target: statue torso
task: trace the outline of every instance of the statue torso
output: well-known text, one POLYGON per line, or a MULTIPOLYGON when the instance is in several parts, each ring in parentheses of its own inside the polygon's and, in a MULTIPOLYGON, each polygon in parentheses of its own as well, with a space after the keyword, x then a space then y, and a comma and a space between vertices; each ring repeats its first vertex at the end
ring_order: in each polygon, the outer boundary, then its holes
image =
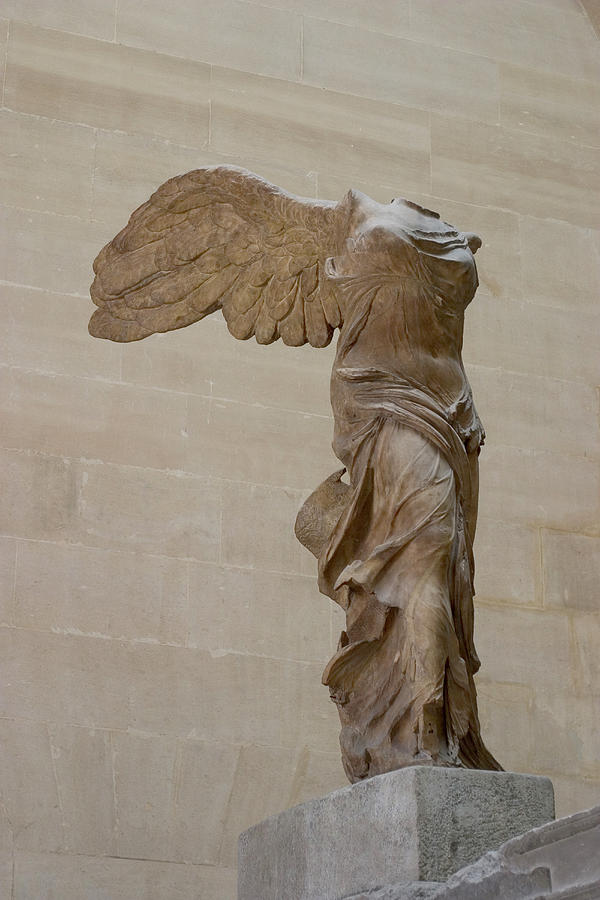
POLYGON ((471 395, 461 358, 464 310, 478 284, 472 252, 460 244, 452 227, 431 215, 395 202, 386 207, 357 194, 352 215, 351 234, 340 255, 329 261, 329 274, 334 282, 344 318, 333 371, 331 397, 338 435, 358 427, 368 414, 356 401, 357 381, 349 381, 343 374, 351 369, 375 369, 389 373, 425 391, 447 411, 471 395))

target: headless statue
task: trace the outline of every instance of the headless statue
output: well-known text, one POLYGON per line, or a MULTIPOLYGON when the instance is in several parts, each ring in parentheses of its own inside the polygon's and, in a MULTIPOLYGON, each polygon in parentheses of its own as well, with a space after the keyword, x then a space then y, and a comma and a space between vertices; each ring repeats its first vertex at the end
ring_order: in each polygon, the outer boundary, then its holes
POLYGON ((327 346, 337 328, 339 335, 331 382, 331 400, 335 422, 333 448, 344 468, 327 479, 306 501, 296 520, 296 536, 318 559, 319 589, 345 610, 346 626, 322 678, 338 708, 342 727, 340 738, 344 768, 351 783, 411 764, 501 769, 481 740, 474 677, 479 665, 473 642, 473 542, 477 516, 478 456, 484 435, 461 359, 464 312, 478 285, 474 254, 482 243, 475 234, 459 232, 433 212, 401 198, 384 205, 353 189, 338 203, 296 198, 244 170, 225 166, 197 170, 164 183, 95 259, 91 297, 98 307, 88 326, 92 336, 126 342, 190 325, 221 308, 232 336, 268 344, 280 338, 288 345, 327 346))

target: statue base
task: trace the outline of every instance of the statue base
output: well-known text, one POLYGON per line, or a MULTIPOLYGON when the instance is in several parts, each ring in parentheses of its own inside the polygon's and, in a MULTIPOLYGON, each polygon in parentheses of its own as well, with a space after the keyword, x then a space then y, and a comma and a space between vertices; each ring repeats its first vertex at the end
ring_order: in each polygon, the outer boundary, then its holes
POLYGON ((239 836, 239 900, 359 900, 363 893, 395 885, 395 896, 425 900, 453 873, 517 835, 554 819, 554 794, 549 778, 502 772, 413 766, 371 778, 289 809, 254 826, 239 836))

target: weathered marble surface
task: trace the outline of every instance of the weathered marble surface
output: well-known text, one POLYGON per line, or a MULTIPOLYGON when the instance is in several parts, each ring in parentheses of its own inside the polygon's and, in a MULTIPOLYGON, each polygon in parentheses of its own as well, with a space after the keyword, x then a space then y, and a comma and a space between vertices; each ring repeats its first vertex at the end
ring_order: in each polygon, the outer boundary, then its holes
POLYGON ((497 850, 486 853, 482 858, 452 875, 445 884, 419 883, 401 883, 354 895, 344 900, 409 900, 425 898, 439 900, 543 900, 550 897, 554 900, 597 900, 600 896, 600 806, 541 826, 508 841, 497 850))
POLYGON ((358 894, 354 894, 350 897, 344 898, 344 900, 429 900, 436 897, 441 887, 440 883, 428 882, 412 882, 373 890, 363 891, 358 894))
POLYGON ((545 824, 509 841, 496 851, 485 854, 480 860, 449 878, 446 886, 435 898, 441 900, 488 900, 499 895, 505 900, 525 900, 529 898, 541 900, 548 896, 559 898, 573 897, 594 900, 600 896, 600 806, 545 824))
MULTIPOLYGON (((600 85, 581 73, 595 46, 584 39, 580 0, 421 0, 412 7, 436 28, 421 28, 420 43, 401 38, 410 0, 365 4, 360 0, 263 0, 253 8, 283 7, 290 22, 316 16, 293 46, 274 21, 251 33, 263 56, 251 70, 259 74, 282 48, 284 64, 310 56, 328 78, 294 83, 244 72, 248 41, 235 45, 237 0, 166 4, 162 0, 0 2, 0 38, 0 78, 7 73, 2 129, 2 357, 20 391, 2 390, 1 599, 5 628, 1 791, 19 847, 0 896, 25 897, 42 898, 58 877, 60 900, 82 900, 86 891, 121 898, 229 900, 235 893, 231 847, 241 830, 288 806, 341 787, 336 710, 319 683, 319 669, 329 657, 329 605, 313 588, 312 559, 287 531, 304 494, 337 466, 330 455, 326 417, 329 352, 233 341, 216 316, 198 326, 124 347, 87 336, 89 260, 163 180, 199 165, 233 161, 300 195, 340 198, 350 184, 386 203, 402 185, 418 201, 485 238, 477 259, 481 287, 468 315, 464 360, 488 433, 476 544, 477 646, 485 670, 479 678, 478 698, 485 740, 508 770, 550 772, 563 813, 600 803, 598 711, 600 616, 593 587, 600 581, 597 400, 600 269, 592 265, 600 234, 585 227, 600 211, 598 199, 589 200, 600 162, 595 146, 600 129, 600 85), (210 774, 211 802, 200 809, 184 795, 165 805, 171 785, 196 781, 203 765, 210 774), (199 541, 188 550, 185 533, 223 518, 218 566, 199 541), (484 154, 469 149, 486 111, 501 144, 513 136, 508 157, 491 141, 484 154), (113 783, 111 755, 102 748, 115 736, 138 778, 113 783), (198 479, 222 479, 225 458, 230 468, 215 512, 199 504, 198 479), (202 47, 208 40, 203 18, 209 5, 218 13, 209 37, 220 63, 209 73, 202 47), (309 469, 303 440, 291 441, 294 421, 314 435, 309 469), (197 477, 178 480, 166 460, 183 459, 195 428, 197 438, 181 468, 197 477), (213 389, 211 429, 202 429, 197 407, 213 389), (439 28, 441 18, 470 44, 464 51, 439 28), (95 157, 80 152, 84 133, 97 139, 95 157), (361 80, 369 100, 352 94, 347 75, 361 80), (152 397, 171 410, 159 429, 152 397), (242 760, 234 784, 231 756, 242 745, 242 760), (451 146, 439 131, 440 118, 451 136, 465 136, 451 146), (245 446, 230 454, 242 420, 245 446), (184 605, 187 568, 191 566, 190 607, 184 605), (178 715, 163 672, 177 688, 178 715), (241 538, 250 523, 257 526, 245 548, 241 538), (190 403, 181 425, 176 416, 182 400, 190 403), (148 536, 150 494, 152 522, 164 527, 148 536), (328 41, 326 64, 314 40, 328 41), (58 464, 70 457, 70 480, 58 464), (278 747, 265 752, 265 732, 278 747), (283 477, 294 462, 294 484, 283 477), (226 811, 213 797, 230 798, 226 811), (532 133, 542 137, 532 154, 532 133)), ((333 608, 336 637, 343 617, 333 608)))
POLYGON ((124 343, 185 327, 220 309, 234 338, 325 348, 340 329, 331 382, 335 453, 348 473, 348 484, 331 475, 306 501, 296 523, 296 536, 318 558, 319 588, 345 611, 346 625, 323 676, 341 719, 340 743, 344 768, 351 783, 412 764, 496 770, 501 768, 481 739, 474 677, 480 665, 474 644, 474 542, 478 503, 478 456, 485 437, 461 358, 464 312, 479 286, 474 256, 482 241, 475 233, 458 231, 433 211, 401 198, 384 205, 353 189, 338 203, 305 199, 286 193, 246 170, 223 166, 196 170, 167 181, 132 215, 127 226, 97 255, 90 295, 98 308, 88 324, 91 335, 124 343))
POLYGON ((426 895, 434 886, 414 882, 444 882, 451 874, 493 848, 499 847, 507 838, 550 820, 555 812, 552 783, 546 778, 515 774, 428 767, 410 767, 370 779, 293 808, 268 819, 241 834, 239 846, 239 900, 341 900, 350 896, 387 898, 426 895), (391 886, 401 883, 403 893, 389 893, 391 886), (406 895, 410 883, 413 894, 406 895))

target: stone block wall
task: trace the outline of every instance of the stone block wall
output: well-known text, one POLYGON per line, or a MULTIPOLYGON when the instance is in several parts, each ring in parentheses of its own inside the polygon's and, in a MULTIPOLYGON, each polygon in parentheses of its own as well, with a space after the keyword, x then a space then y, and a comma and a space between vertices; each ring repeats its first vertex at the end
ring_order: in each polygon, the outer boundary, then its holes
POLYGON ((337 716, 319 676, 336 643, 342 617, 316 589, 313 561, 292 537, 294 514, 307 493, 334 468, 327 384, 333 351, 235 342, 217 316, 179 332, 123 347, 87 337, 88 293, 93 257, 161 181, 202 164, 242 164, 297 194, 337 199, 352 185, 384 201, 398 194, 432 207, 459 227, 481 233, 480 290, 467 316, 465 358, 489 441, 484 451, 477 556, 477 644, 483 663, 479 684, 484 735, 506 768, 552 776, 561 815, 600 802, 600 534, 599 530, 600 44, 584 6, 575 0, 243 0, 81 0, 5 0, 0 18, 0 181, 2 322, 0 381, 0 642, 0 895, 20 900, 121 898, 229 900, 235 896, 236 834, 266 815, 344 784, 337 746, 337 716))

